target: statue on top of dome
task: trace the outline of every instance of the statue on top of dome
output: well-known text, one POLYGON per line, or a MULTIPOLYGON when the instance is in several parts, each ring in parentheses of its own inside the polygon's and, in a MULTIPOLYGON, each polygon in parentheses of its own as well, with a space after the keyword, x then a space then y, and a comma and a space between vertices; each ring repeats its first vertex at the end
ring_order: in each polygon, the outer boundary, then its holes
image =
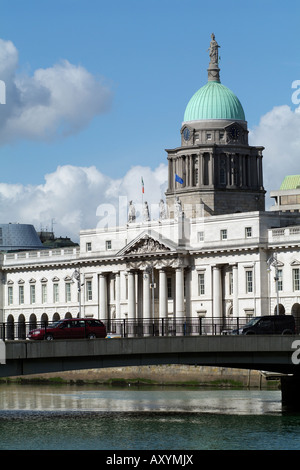
POLYGON ((210 58, 210 64, 218 64, 219 59, 218 55, 218 51, 219 47, 220 47, 215 39, 215 36, 213 32, 211 35, 211 37, 210 48, 208 49, 210 58))
POLYGON ((210 48, 208 49, 210 58, 210 61, 208 69, 208 81, 220 82, 220 73, 219 75, 220 70, 218 65, 219 59, 218 50, 220 46, 218 44, 215 39, 215 35, 212 32, 211 37, 210 48))

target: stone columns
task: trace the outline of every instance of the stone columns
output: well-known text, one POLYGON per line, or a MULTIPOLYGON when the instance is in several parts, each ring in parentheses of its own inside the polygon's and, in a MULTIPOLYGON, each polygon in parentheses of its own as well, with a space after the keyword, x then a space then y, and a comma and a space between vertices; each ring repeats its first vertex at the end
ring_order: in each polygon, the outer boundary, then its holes
POLYGON ((214 157, 212 152, 209 153, 208 168, 208 184, 211 188, 214 184, 214 157))
POLYGON ((149 273, 145 270, 143 273, 143 318, 146 319, 150 319, 151 317, 151 305, 150 284, 150 273, 149 273))
POLYGON ((189 186, 192 187, 194 186, 194 174, 193 155, 189 155, 188 157, 189 163, 189 186))
POLYGON ((99 311, 99 318, 104 321, 108 319, 107 297, 107 279, 105 274, 101 273, 99 277, 99 311))
POLYGON ((188 269, 185 274, 186 278, 185 287, 185 300, 186 298, 185 307, 185 314, 187 319, 191 317, 191 274, 191 270, 188 269))
POLYGON ((235 265, 232 267, 233 273, 232 277, 233 287, 233 316, 235 317, 239 316, 238 307, 238 269, 237 265, 235 265))
POLYGON ((214 265, 213 270, 213 317, 216 318, 221 318, 222 316, 222 297, 221 276, 221 271, 220 267, 214 265))
POLYGON ((133 272, 128 272, 128 320, 132 320, 135 319, 135 307, 136 303, 135 290, 135 273, 133 272))
POLYGON ((159 272, 159 318, 161 319, 163 318, 167 318, 168 312, 168 306, 167 285, 167 277, 166 273, 164 269, 160 269, 159 272))
POLYGON ((204 170, 203 163, 203 155, 204 154, 200 153, 198 155, 198 182, 196 186, 200 187, 201 186, 203 185, 203 174, 204 170))
POLYGON ((115 276, 115 291, 116 313, 116 319, 120 319, 120 272, 117 272, 115 276))
POLYGON ((178 267, 180 268, 176 268, 175 280, 176 292, 175 294, 176 298, 176 319, 179 319, 184 317, 184 268, 182 267, 178 267))

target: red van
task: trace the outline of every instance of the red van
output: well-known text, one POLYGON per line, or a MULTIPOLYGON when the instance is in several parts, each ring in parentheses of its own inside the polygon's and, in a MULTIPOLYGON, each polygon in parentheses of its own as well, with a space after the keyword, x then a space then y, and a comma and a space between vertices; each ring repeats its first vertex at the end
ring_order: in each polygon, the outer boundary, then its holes
POLYGON ((102 321, 91 318, 77 319, 68 319, 60 320, 47 326, 32 330, 28 334, 29 339, 39 340, 46 339, 44 340, 63 339, 76 339, 87 338, 91 339, 98 338, 106 338, 106 328, 102 321))

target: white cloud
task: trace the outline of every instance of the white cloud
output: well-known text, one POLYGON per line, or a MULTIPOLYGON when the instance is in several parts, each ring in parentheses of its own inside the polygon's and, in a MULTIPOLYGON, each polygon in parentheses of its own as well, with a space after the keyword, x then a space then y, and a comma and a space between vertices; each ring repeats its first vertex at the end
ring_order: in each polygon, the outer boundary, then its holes
MULTIPOLYGON (((167 164, 162 164, 153 170, 149 167, 136 166, 129 169, 123 178, 115 179, 106 176, 95 167, 78 167, 70 165, 58 167, 55 172, 46 175, 43 184, 27 186, 19 184, 10 184, 0 183, 0 219, 2 223, 9 222, 29 223, 34 225, 38 231, 41 227, 51 229, 51 220, 55 219, 54 229, 57 236, 69 236, 78 242, 80 230, 108 225, 117 225, 126 223, 128 204, 131 199, 134 203, 137 211, 137 217, 141 221, 142 202, 147 201, 150 208, 152 219, 158 218, 158 202, 163 197, 167 187, 167 164), (142 196, 141 177, 144 182, 145 192, 142 196)), ((275 108, 261 118, 259 125, 250 132, 250 145, 261 145, 265 147, 263 164, 264 168, 264 184, 267 191, 279 188, 285 175, 300 173, 299 157, 300 153, 300 114, 286 106, 275 108)))
MULTIPOLYGON (((294 112, 288 105, 275 107, 261 118, 259 125, 250 132, 250 144, 265 147, 263 154, 264 186, 268 193, 279 188, 285 176, 296 174, 300 174, 300 114, 297 108, 294 112)), ((266 209, 273 205, 273 201, 267 200, 266 209)))
POLYGON ((111 92, 101 79, 96 78, 83 67, 79 65, 74 65, 65 60, 46 69, 38 69, 30 76, 24 73, 18 73, 18 51, 12 42, 0 39, 0 78, 6 85, 6 104, 0 106, 0 118, 1 122, 0 135, 0 144, 11 142, 19 139, 40 140, 51 140, 55 138, 79 132, 97 115, 108 111, 112 97, 111 92))
POLYGON ((57 236, 69 236, 74 240, 79 241, 79 230, 106 226, 106 212, 109 211, 114 218, 110 219, 113 224, 125 223, 127 219, 127 204, 132 199, 136 207, 138 213, 141 208, 142 198, 141 177, 143 177, 145 188, 143 202, 147 201, 151 210, 151 217, 156 219, 159 199, 163 197, 166 189, 167 173, 167 166, 162 164, 153 171, 148 167, 132 167, 122 179, 115 180, 104 175, 94 167, 77 167, 69 165, 58 167, 56 171, 45 176, 45 183, 35 186, 12 185, 0 183, 0 220, 4 223, 13 222, 33 224, 37 230, 44 229, 51 229, 51 221, 55 219, 54 231, 57 236))

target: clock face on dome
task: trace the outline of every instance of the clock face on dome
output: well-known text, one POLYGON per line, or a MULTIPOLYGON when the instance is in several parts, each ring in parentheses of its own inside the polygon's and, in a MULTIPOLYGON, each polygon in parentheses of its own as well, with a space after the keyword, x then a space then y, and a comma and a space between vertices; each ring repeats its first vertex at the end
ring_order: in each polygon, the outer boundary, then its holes
POLYGON ((189 140, 191 135, 190 130, 186 127, 183 131, 183 136, 185 141, 188 141, 189 140))

